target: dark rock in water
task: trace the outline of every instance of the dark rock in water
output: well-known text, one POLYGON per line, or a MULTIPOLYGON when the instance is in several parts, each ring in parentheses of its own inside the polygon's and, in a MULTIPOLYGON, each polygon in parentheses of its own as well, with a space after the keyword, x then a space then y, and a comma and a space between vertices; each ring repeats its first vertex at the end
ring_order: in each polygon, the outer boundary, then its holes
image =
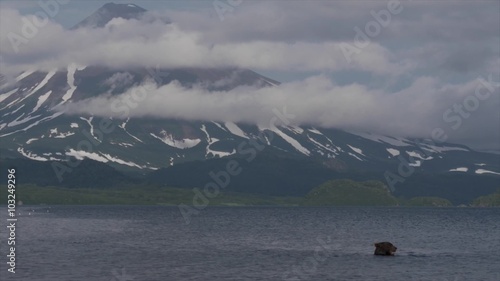
POLYGON ((380 243, 375 243, 374 245, 376 248, 374 254, 375 255, 393 256, 397 249, 392 243, 388 242, 378 242, 380 243))

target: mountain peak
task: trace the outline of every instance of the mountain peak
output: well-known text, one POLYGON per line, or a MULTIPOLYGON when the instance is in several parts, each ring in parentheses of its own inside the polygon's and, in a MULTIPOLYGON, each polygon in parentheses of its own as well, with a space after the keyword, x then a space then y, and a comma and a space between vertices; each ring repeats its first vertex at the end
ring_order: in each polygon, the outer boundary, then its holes
POLYGON ((118 4, 111 2, 105 4, 91 15, 83 20, 71 29, 77 29, 82 27, 95 28, 99 28, 103 27, 114 18, 135 19, 139 19, 147 10, 137 5, 133 4, 118 4))
POLYGON ((105 4, 100 8, 116 8, 123 7, 138 8, 146 10, 136 5, 131 3, 123 4, 118 4, 113 2, 109 2, 105 4))

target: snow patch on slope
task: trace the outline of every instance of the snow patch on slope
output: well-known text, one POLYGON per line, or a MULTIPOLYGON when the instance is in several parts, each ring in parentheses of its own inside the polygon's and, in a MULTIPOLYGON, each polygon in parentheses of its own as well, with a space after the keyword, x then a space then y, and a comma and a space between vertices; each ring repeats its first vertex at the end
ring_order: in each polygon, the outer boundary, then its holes
POLYGON ((448 170, 451 172, 467 172, 468 170, 468 168, 466 167, 460 167, 452 169, 448 170))
POLYGON ((420 160, 415 160, 415 162, 413 163, 409 163, 409 166, 416 167, 420 167, 422 163, 420 160))
MULTIPOLYGON (((307 134, 308 139, 319 148, 322 149, 326 150, 333 153, 334 155, 332 155, 328 153, 328 158, 335 158, 335 154, 336 155, 338 155, 337 151, 334 148, 326 146, 315 140, 308 135, 307 134)), ((322 151, 319 153, 322 155, 324 155, 322 151)))
MULTIPOLYGON (((267 136, 266 134, 262 134, 262 136, 263 136, 265 140, 267 145, 271 145, 270 141, 267 136)), ((265 130, 269 130, 268 129, 259 125, 257 125, 257 127, 259 131, 260 132, 264 132, 265 130)))
POLYGON ((24 100, 30 96, 35 93, 46 85, 51 78, 56 74, 57 70, 58 69, 54 69, 47 73, 47 74, 43 80, 39 84, 24 97, 20 100, 18 101, 20 102, 24 100))
POLYGON ((301 128, 297 126, 286 126, 287 129, 295 133, 300 135, 301 134, 305 131, 301 128))
POLYGON ((360 161, 365 161, 356 155, 350 152, 348 152, 348 156, 349 155, 359 160, 360 161))
POLYGON ((30 117, 27 117, 23 119, 19 120, 24 114, 22 115, 13 121, 8 124, 7 127, 12 127, 25 123, 29 121, 37 118, 41 116, 39 115, 34 116, 30 117))
MULTIPOLYGON (((20 100, 18 97, 17 99, 16 99, 8 104, 1 108, 0 109, 0 110, 3 109, 11 107, 11 106, 20 100)), ((13 112, 9 112, 11 113, 7 113, 4 115, 9 115, 15 113, 13 112)), ((24 106, 24 104, 20 106, 20 108, 24 106)))
POLYGON ((129 143, 125 143, 119 142, 110 141, 110 143, 114 145, 118 145, 124 147, 133 147, 134 145, 129 143))
POLYGON ((395 149, 389 148, 385 149, 394 157, 400 155, 400 151, 395 149))
POLYGON ((491 174, 500 175, 500 173, 498 172, 491 171, 483 169, 478 169, 474 172, 477 174, 491 174))
POLYGON ((225 157, 235 154, 236 152, 233 148, 233 151, 231 152, 227 152, 211 150, 209 147, 208 150, 207 155, 211 153, 212 155, 213 153, 214 157, 222 158, 225 157))
POLYGON ((458 147, 450 147, 444 146, 440 147, 432 145, 425 145, 434 151, 438 153, 442 153, 448 151, 469 151, 469 150, 464 148, 458 147))
POLYGON ((14 93, 18 91, 17 90, 20 88, 15 88, 17 89, 14 89, 6 93, 0 95, 0 102, 4 101, 6 99, 14 93))
POLYGON ((37 138, 32 138, 28 140, 27 139, 26 144, 30 144, 35 141, 39 139, 37 138))
POLYGON ((69 132, 71 131, 64 133, 62 132, 57 135, 54 136, 54 138, 65 138, 76 134, 73 132, 69 132))
POLYGON ((140 169, 146 168, 145 166, 141 166, 135 163, 130 161, 126 161, 112 156, 108 154, 102 153, 103 156, 110 161, 113 162, 123 165, 126 165, 132 167, 136 167, 140 169))
POLYGON ((90 128, 90 132, 91 134, 97 141, 102 142, 102 141, 97 138, 94 134, 94 128, 92 122, 92 121, 94 117, 92 116, 87 119, 83 117, 80 117, 80 119, 85 121, 89 124, 90 128))
POLYGON ((132 167, 136 167, 140 169, 149 168, 147 169, 157 170, 158 168, 153 167, 141 166, 133 162, 123 160, 105 153, 98 154, 98 153, 82 151, 78 151, 73 149, 69 149, 71 150, 65 154, 68 156, 72 156, 79 160, 83 160, 85 158, 91 159, 97 161, 104 163, 113 162, 119 164, 128 166, 132 167))
MULTIPOLYGON (((20 107, 10 113, 7 114, 14 114, 24 107, 25 105, 26 104, 22 104, 20 107)), ((24 116, 24 113, 23 114, 24 116)))
POLYGON ((46 101, 52 92, 52 90, 50 90, 45 94, 41 95, 38 99, 37 103, 35 107, 30 114, 33 113, 39 109, 42 104, 46 101))
POLYGON ((131 137, 141 143, 145 143, 137 137, 133 135, 126 130, 126 126, 128 122, 130 119, 131 118, 127 118, 126 122, 125 120, 121 125, 118 125, 119 128, 123 129, 125 133, 126 133, 131 137))
POLYGON ((17 77, 15 78, 16 82, 18 82, 27 77, 36 71, 34 70, 29 70, 27 71, 26 71, 21 74, 17 77))
POLYGON ((323 135, 320 131, 314 128, 311 128, 307 130, 309 131, 316 134, 321 135, 323 135))
POLYGON ((410 145, 406 139, 390 137, 375 134, 359 132, 351 131, 347 131, 350 133, 354 135, 360 136, 360 137, 380 143, 386 143, 395 146, 410 146, 410 145))
POLYGON ((85 66, 77 66, 76 64, 72 64, 68 66, 67 71, 67 83, 70 87, 63 97, 62 96, 62 100, 61 104, 64 103, 69 100, 72 96, 77 87, 74 84, 75 80, 74 76, 77 70, 80 71, 86 68, 85 66))
POLYGON ((11 132, 6 134, 0 135, 0 137, 4 137, 12 134, 17 133, 21 131, 26 131, 31 128, 41 123, 41 122, 51 120, 63 114, 63 112, 58 112, 50 116, 46 117, 39 120, 22 129, 11 132))
POLYGON ((350 149, 357 153, 366 157, 363 153, 364 152, 360 149, 352 146, 351 145, 347 145, 350 149))
POLYGON ((298 141, 287 135, 280 130, 276 127, 268 129, 275 133, 283 139, 298 151, 303 154, 308 156, 310 155, 310 151, 306 148, 301 145, 298 141))
POLYGON ((227 132, 227 129, 225 128, 220 124, 216 122, 213 121, 211 122, 222 130, 227 132))
POLYGON ((236 153, 236 151, 234 148, 232 152, 228 152, 218 151, 210 149, 210 146, 214 143, 218 142, 219 140, 220 139, 210 137, 205 125, 202 125, 201 129, 206 135, 207 140, 208 144, 206 148, 206 152, 205 157, 208 157, 209 153, 210 154, 214 155, 214 157, 220 157, 218 158, 226 157, 232 155, 236 153))
POLYGON ((185 139, 177 140, 170 134, 169 134, 164 130, 160 131, 161 136, 158 136, 152 133, 150 133, 150 135, 160 140, 166 144, 172 147, 180 149, 188 149, 194 147, 200 143, 202 141, 199 139, 185 139))
POLYGON ((32 151, 25 151, 24 148, 20 147, 16 150, 25 157, 32 160, 40 161, 57 160, 59 159, 52 158, 48 159, 40 156, 36 154, 31 152, 32 151))
POLYGON ((96 153, 92 152, 82 151, 84 150, 79 151, 72 149, 70 149, 70 151, 64 153, 68 156, 72 156, 79 160, 83 160, 84 158, 88 158, 93 160, 101 162, 106 163, 109 161, 108 159, 96 153))
POLYGON ((424 157, 419 153, 412 151, 406 151, 406 153, 410 156, 414 158, 418 158, 422 160, 430 160, 434 158, 431 156, 424 158, 426 157, 424 157))
POLYGON ((224 125, 229 131, 230 132, 234 135, 244 138, 248 139, 248 137, 235 123, 229 122, 225 122, 224 125))

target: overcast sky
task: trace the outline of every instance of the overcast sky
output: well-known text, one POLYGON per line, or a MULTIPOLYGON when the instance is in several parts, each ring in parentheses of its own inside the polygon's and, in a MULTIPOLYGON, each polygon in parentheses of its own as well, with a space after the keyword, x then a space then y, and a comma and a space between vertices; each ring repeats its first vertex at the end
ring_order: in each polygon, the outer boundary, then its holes
MULTIPOLYGON (((23 20, 44 11, 37 1, 0 1, 0 64, 2 72, 16 73, 26 69, 66 68, 69 64, 92 65, 100 64, 126 70, 129 66, 194 67, 215 67, 234 66, 250 69, 284 83, 277 87, 262 89, 245 87, 226 92, 207 94, 203 88, 185 89, 175 83, 158 88, 153 85, 155 94, 143 102, 129 114, 138 116, 151 115, 167 117, 262 123, 272 114, 272 109, 287 106, 298 124, 361 130, 412 137, 429 137, 434 127, 442 128, 451 137, 451 141, 468 144, 477 149, 500 150, 500 1, 417 1, 401 0, 398 5, 391 1, 278 1, 222 0, 218 2, 208 1, 137 1, 133 3, 153 12, 147 20, 114 20, 104 28, 91 30, 67 30, 103 5, 107 1, 71 1, 58 7, 59 11, 30 38, 15 48, 11 42, 13 33, 22 35, 23 20), (168 18, 174 23, 167 26, 161 18, 168 18)), ((112 101, 109 97, 101 97, 72 106, 71 110, 113 115, 101 105, 112 101)), ((113 1, 120 4, 131 1, 113 1)))

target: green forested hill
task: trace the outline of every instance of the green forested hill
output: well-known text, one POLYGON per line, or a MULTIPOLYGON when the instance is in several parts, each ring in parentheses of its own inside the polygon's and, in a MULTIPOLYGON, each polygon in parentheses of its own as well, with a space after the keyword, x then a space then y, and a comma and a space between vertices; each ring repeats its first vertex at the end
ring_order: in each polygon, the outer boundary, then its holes
MULTIPOLYGON (((257 195, 245 193, 223 192, 212 198, 206 197, 209 206, 260 206, 264 205, 285 206, 369 206, 448 207, 453 206, 449 200, 437 197, 429 197, 397 198, 390 194, 384 184, 378 181, 357 182, 350 180, 333 180, 324 183, 314 189, 304 197, 284 197, 257 195)), ((181 204, 192 205, 195 194, 192 189, 137 184, 125 185, 104 189, 49 187, 22 184, 16 187, 16 200, 28 205, 37 205, 41 204, 54 205, 176 205, 181 204)), ((486 196, 481 196, 469 205, 480 207, 491 207, 500 206, 500 192, 486 196)), ((7 186, 0 184, 0 198, 7 198, 7 186)), ((7 201, 0 201, 0 205, 5 205, 7 201)))
POLYGON ((307 194, 304 200, 304 205, 325 206, 393 206, 398 205, 398 200, 390 194, 389 190, 383 183, 376 181, 357 182, 350 180, 331 180, 315 188, 307 194))
POLYGON ((443 207, 449 207, 454 205, 448 200, 443 198, 435 197, 415 197, 408 200, 402 199, 399 200, 400 204, 406 206, 424 206, 443 207))
POLYGON ((472 202, 472 206, 483 207, 500 207, 500 190, 495 193, 488 195, 479 197, 472 202))

